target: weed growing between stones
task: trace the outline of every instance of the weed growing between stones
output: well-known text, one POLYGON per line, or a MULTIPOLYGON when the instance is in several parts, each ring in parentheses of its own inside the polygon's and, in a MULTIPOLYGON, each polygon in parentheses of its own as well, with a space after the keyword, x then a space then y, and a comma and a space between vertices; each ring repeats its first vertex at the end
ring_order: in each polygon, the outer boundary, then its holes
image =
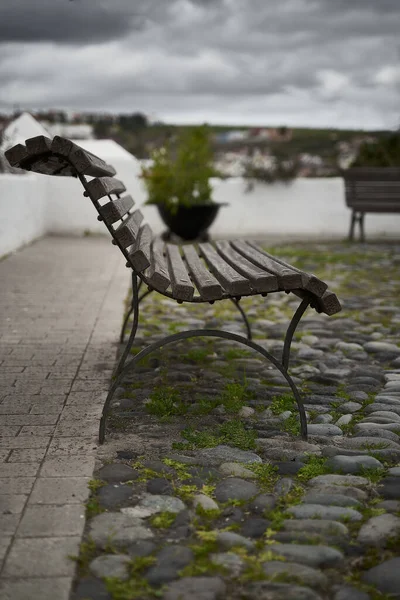
POLYGON ((126 581, 121 581, 120 579, 108 577, 104 578, 105 583, 108 591, 114 600, 134 600, 144 598, 142 597, 151 595, 155 596, 159 595, 150 585, 144 577, 143 575, 146 570, 153 565, 155 561, 155 557, 138 557, 128 566, 129 574, 129 579, 126 581))
POLYGON ((314 455, 309 455, 307 463, 297 472, 297 477, 301 482, 305 482, 317 476, 326 474, 330 471, 326 465, 327 458, 314 455))
POLYGON ((91 493, 89 497, 85 503, 85 515, 87 519, 97 515, 103 512, 104 510, 100 505, 96 494, 98 490, 107 483, 103 481, 98 479, 94 479, 89 481, 88 486, 91 493))
POLYGON ((176 518, 177 514, 166 511, 154 515, 150 520, 150 523, 153 527, 161 529, 166 529, 172 526, 176 518))
POLYGON ((91 562, 98 554, 98 550, 94 541, 89 537, 79 545, 79 554, 70 556, 70 559, 76 562, 79 576, 83 577, 88 574, 89 570, 89 566, 91 562))
POLYGON ((148 413, 158 417, 162 420, 168 419, 173 416, 182 415, 186 414, 187 410, 187 406, 182 402, 180 394, 178 391, 171 387, 162 387, 154 390, 150 395, 150 401, 146 405, 146 409, 148 413))
POLYGON ((173 443, 173 448, 181 450, 193 450, 200 448, 214 447, 221 444, 233 446, 243 450, 251 450, 256 448, 256 444, 257 434, 255 430, 247 429, 241 421, 231 420, 233 421, 227 421, 218 427, 205 429, 200 431, 192 428, 187 428, 181 432, 182 437, 187 441, 173 443))
POLYGON ((277 475, 278 468, 270 464, 262 463, 253 463, 251 464, 241 465, 252 471, 256 476, 256 480, 259 485, 260 489, 264 491, 271 491, 279 478, 278 473, 277 475))
POLYGON ((387 473, 387 469, 383 468, 369 468, 362 465, 360 471, 360 475, 368 479, 373 483, 378 483, 387 473))

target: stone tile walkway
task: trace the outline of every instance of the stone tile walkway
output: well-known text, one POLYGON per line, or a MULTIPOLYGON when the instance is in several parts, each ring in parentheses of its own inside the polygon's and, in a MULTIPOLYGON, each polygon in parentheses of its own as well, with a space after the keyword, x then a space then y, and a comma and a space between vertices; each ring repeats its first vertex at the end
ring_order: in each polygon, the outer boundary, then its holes
POLYGON ((47 237, 0 262, 0 447, 0 600, 68 600, 75 566, 68 556, 77 553, 84 526, 84 502, 89 494, 87 484, 94 470, 98 420, 115 357, 117 337, 123 313, 123 301, 128 285, 128 275, 120 254, 113 249, 107 238, 65 238, 47 237))

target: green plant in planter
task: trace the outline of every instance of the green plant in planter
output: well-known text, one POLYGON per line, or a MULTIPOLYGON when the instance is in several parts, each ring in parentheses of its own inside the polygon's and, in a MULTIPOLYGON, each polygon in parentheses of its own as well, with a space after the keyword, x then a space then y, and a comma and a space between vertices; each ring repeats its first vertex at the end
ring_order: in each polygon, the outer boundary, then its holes
POLYGON ((166 207, 173 212, 178 210, 179 206, 189 207, 214 204, 212 197, 212 188, 210 182, 210 178, 218 175, 213 166, 213 155, 209 139, 208 127, 204 126, 188 128, 180 134, 175 149, 171 145, 155 150, 152 154, 153 165, 142 168, 142 175, 148 194, 147 204, 152 204, 166 207))

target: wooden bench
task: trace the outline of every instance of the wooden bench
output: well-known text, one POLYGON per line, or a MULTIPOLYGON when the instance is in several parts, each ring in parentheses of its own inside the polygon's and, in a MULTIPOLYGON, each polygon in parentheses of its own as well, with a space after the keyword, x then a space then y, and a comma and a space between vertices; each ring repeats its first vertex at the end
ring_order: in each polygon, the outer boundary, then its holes
POLYGON ((318 312, 332 315, 340 311, 341 307, 336 295, 327 289, 328 285, 312 274, 305 273, 277 257, 272 256, 252 241, 239 240, 185 245, 172 245, 155 238, 140 209, 134 209, 134 200, 128 195, 124 195, 125 185, 114 177, 116 171, 99 158, 79 147, 67 139, 56 136, 53 140, 40 136, 26 140, 25 145, 18 144, 5 153, 10 164, 26 170, 49 175, 78 177, 84 188, 83 195, 91 200, 98 213, 98 219, 103 222, 126 260, 126 266, 132 270, 132 305, 123 325, 121 336, 122 341, 129 316, 133 312, 133 323, 128 342, 116 370, 116 375, 105 402, 100 424, 99 441, 104 442, 107 415, 112 398, 124 374, 154 350, 182 339, 200 336, 220 337, 239 342, 255 350, 268 360, 283 374, 291 388, 298 407, 302 437, 307 440, 307 422, 302 400, 295 384, 288 372, 291 342, 297 325, 309 305, 318 312), (240 312, 246 326, 247 336, 211 329, 190 330, 167 336, 163 340, 151 344, 127 361, 138 327, 140 301, 151 292, 157 292, 180 303, 211 303, 226 300, 232 301, 240 312), (242 296, 265 296, 277 292, 292 293, 300 298, 299 305, 287 327, 281 360, 276 358, 252 340, 250 324, 240 303, 242 296), (147 290, 139 295, 141 285, 147 286, 147 290))
POLYGON ((360 168, 347 169, 343 174, 345 185, 345 197, 347 206, 352 209, 349 236, 350 241, 354 241, 354 233, 356 222, 359 227, 360 241, 365 242, 364 221, 365 213, 400 213, 400 168, 360 168))

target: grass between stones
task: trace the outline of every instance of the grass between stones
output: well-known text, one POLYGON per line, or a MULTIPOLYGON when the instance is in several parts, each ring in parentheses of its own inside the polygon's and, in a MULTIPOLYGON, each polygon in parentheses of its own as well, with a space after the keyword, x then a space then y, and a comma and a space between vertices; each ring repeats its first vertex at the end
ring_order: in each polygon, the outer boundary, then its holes
POLYGON ((149 395, 149 402, 146 403, 146 411, 150 414, 156 416, 164 422, 175 416, 181 416, 189 413, 194 416, 210 414, 217 406, 223 406, 227 414, 236 414, 254 395, 248 388, 246 382, 242 383, 238 382, 228 382, 222 392, 213 399, 207 398, 197 400, 194 406, 183 401, 181 395, 180 391, 171 386, 160 386, 155 388, 149 395))
MULTIPOLYGON (((378 253, 367 248, 359 251, 344 245, 336 252, 321 248, 281 247, 268 250, 277 253, 299 267, 316 273, 323 279, 336 282, 332 288, 344 301, 355 296, 371 295, 371 279, 377 278, 384 283, 386 275, 373 261, 389 258, 389 252, 378 253), (343 272, 343 265, 350 266, 349 272, 343 272)), ((191 426, 183 430, 183 441, 173 446, 184 451, 224 444, 245 449, 256 449, 256 432, 230 419, 252 398, 246 393, 246 384, 238 383, 224 389, 215 399, 199 399, 190 415, 206 415, 222 404, 229 418, 224 424, 199 431, 191 426)), ((271 524, 262 539, 256 542, 256 553, 249 555, 242 547, 228 550, 241 557, 245 565, 242 575, 235 580, 239 583, 267 579, 262 568, 262 561, 278 560, 267 548, 273 542, 274 534, 281 529, 285 520, 291 518, 288 508, 300 502, 305 491, 303 485, 316 476, 329 473, 325 458, 312 455, 294 478, 295 485, 289 493, 278 499, 275 509, 264 514, 271 524)), ((196 560, 181 572, 180 576, 202 575, 215 573, 226 574, 226 569, 212 562, 210 555, 218 551, 215 528, 219 525, 224 504, 218 510, 206 511, 198 505, 193 522, 196 539, 191 546, 196 560)), ((362 556, 347 561, 346 581, 369 594, 372 600, 386 600, 387 596, 362 583, 361 576, 364 571, 393 556, 400 546, 400 536, 389 539, 384 549, 367 548, 362 556)), ((234 361, 251 355, 250 351, 233 348, 216 352, 217 346, 211 343, 203 347, 191 348, 178 355, 180 362, 202 366, 211 364, 210 358, 216 356, 227 363, 213 367, 214 372, 231 379, 236 375, 234 361)), ((189 406, 183 401, 179 392, 169 385, 167 375, 161 386, 155 387, 145 410, 163 420, 189 414, 189 406)), ((146 584, 143 575, 154 559, 150 556, 149 563, 135 563, 130 571, 131 577, 127 583, 108 581, 107 586, 115 600, 124 600, 159 595, 146 584)), ((175 474, 161 474, 174 482, 174 492, 189 504, 195 494, 200 493, 213 497, 215 486, 211 481, 200 490, 191 484, 187 465, 166 459, 164 463, 175 470, 175 474)), ((276 417, 289 410, 292 414, 278 426, 285 432, 298 436, 299 426, 296 403, 290 393, 275 396, 268 407, 276 417)), ((343 519, 350 533, 350 545, 357 545, 357 536, 360 529, 370 518, 384 514, 385 510, 375 507, 382 498, 375 497, 359 510, 363 518, 358 522, 343 519)), ((260 491, 270 492, 279 478, 275 468, 270 465, 246 465, 246 469, 254 471, 260 491)), ((257 317, 279 322, 292 313, 290 303, 285 297, 282 302, 265 307, 257 304, 257 317)), ((341 405, 351 399, 342 384, 336 391, 337 402, 330 405, 330 413, 334 422, 342 416, 341 405)), ((350 424, 340 426, 344 434, 352 434, 357 423, 363 419, 366 407, 375 400, 372 394, 361 405, 360 410, 353 414, 350 424)), ((151 332, 159 325, 159 315, 167 315, 171 307, 157 301, 158 318, 151 315, 144 321, 144 328, 151 332)), ((154 529, 162 530, 172 526, 174 514, 160 513, 148 521, 154 529)), ((377 309, 370 313, 384 332, 393 332, 392 314, 383 314, 377 309)), ((387 472, 386 468, 374 470, 365 468, 358 474, 369 479, 372 493, 376 485, 387 472)), ((221 302, 212 307, 212 316, 227 321, 234 320, 234 311, 221 302)), ((368 326, 368 320, 363 309, 346 308, 346 317, 368 326)), ((80 558, 82 565, 89 564, 95 550, 89 539, 80 558)), ((133 465, 141 472, 140 481, 162 476, 150 469, 146 469, 138 464, 133 465)), ((385 441, 377 439, 377 443, 363 447, 372 457, 375 451, 388 447, 385 441)), ((391 296, 400 298, 400 286, 390 280, 391 275, 386 279, 392 283, 391 296)), ((186 326, 183 320, 171 323, 168 328, 171 333, 186 326)), ((284 574, 273 577, 275 581, 302 583, 284 574)), ((190 307, 196 316, 203 318, 205 307, 190 307)), ((296 341, 313 333, 306 331, 296 333, 296 341)), ((310 536, 308 543, 321 543, 321 536, 310 536)), ((326 571, 336 581, 342 580, 342 574, 326 571)), ((319 415, 318 411, 309 410, 309 417, 312 421, 319 415)), ((169 364, 169 356, 157 374, 167 373, 165 364, 169 364)), ((246 501, 229 502, 244 509, 246 501)), ((257 299, 248 302, 244 298, 244 306, 253 307, 257 299)), ((97 514, 95 500, 91 498, 93 505, 93 514, 97 514)), ((140 366, 151 366, 146 358, 140 366)), ((307 381, 302 386, 302 391, 307 392, 307 381)), ((265 380, 270 387, 278 385, 265 380)), ((211 309, 206 313, 210 318, 211 309)))
POLYGON ((200 448, 211 448, 223 444, 232 446, 244 450, 252 450, 256 449, 257 432, 251 429, 247 429, 241 421, 233 420, 225 422, 219 426, 212 427, 201 430, 197 430, 191 427, 187 428, 181 432, 181 435, 187 442, 176 442, 172 444, 172 448, 184 451, 187 450, 194 450, 200 448))

